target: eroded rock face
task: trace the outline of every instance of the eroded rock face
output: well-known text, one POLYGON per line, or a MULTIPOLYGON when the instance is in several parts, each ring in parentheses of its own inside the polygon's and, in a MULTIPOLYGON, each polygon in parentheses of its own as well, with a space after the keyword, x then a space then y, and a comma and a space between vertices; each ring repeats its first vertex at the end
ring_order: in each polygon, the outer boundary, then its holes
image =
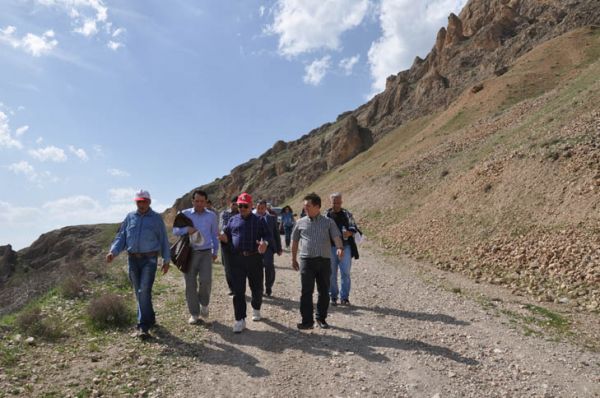
POLYGON ((10 244, 5 246, 0 246, 0 283, 5 282, 11 275, 14 271, 17 260, 17 253, 12 250, 12 246, 10 244))
MULTIPOLYGON (((290 196, 331 168, 336 167, 370 146, 370 140, 376 141, 393 129, 409 120, 442 110, 465 90, 469 90, 492 76, 506 72, 517 58, 541 43, 575 28, 587 25, 600 25, 600 8, 597 0, 469 0, 459 15, 450 14, 447 26, 439 30, 431 51, 424 59, 416 57, 410 69, 391 76, 387 79, 385 90, 357 109, 340 114, 335 123, 328 123, 291 142, 278 141, 257 160, 253 159, 233 169, 230 174, 202 187, 219 207, 224 207, 231 196, 246 190, 251 191, 255 196, 278 202, 290 196)), ((176 201, 171 212, 189 206, 189 193, 176 201)))

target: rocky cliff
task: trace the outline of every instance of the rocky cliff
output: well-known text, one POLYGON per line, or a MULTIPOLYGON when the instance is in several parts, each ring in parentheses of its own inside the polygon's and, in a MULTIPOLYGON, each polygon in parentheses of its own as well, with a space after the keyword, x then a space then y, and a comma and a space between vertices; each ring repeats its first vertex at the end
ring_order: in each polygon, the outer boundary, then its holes
MULTIPOLYGON (((598 0, 470 0, 459 15, 450 14, 447 27, 440 28, 432 49, 425 59, 417 57, 410 69, 389 77, 384 91, 357 109, 340 114, 335 123, 327 123, 295 141, 287 142, 279 141, 257 159, 253 159, 233 169, 230 174, 202 186, 218 207, 224 207, 229 197, 246 190, 257 196, 278 203, 290 197, 328 171, 344 163, 368 148, 391 130, 415 118, 445 109, 466 89, 479 90, 479 82, 507 72, 516 59, 541 43, 578 27, 600 23, 598 0)), ((168 219, 175 211, 189 206, 190 191, 176 201, 166 213, 168 219)))

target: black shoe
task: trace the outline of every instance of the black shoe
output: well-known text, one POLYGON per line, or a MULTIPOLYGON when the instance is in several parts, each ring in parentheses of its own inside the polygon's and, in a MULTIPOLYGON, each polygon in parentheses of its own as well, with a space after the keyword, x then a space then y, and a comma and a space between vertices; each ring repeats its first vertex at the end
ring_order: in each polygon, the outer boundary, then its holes
POLYGON ((141 341, 145 341, 150 339, 151 337, 150 333, 147 331, 142 331, 140 330, 137 336, 141 341))
POLYGON ((266 296, 270 297, 272 294, 272 290, 271 288, 267 288, 265 292, 266 296))
POLYGON ((302 330, 313 329, 314 325, 313 323, 298 323, 297 326, 297 328, 302 330))
POLYGON ((350 303, 348 299, 342 299, 340 303, 343 305, 348 305, 349 307, 350 303))
POLYGON ((318 326, 322 329, 327 329, 329 328, 329 324, 324 320, 317 319, 316 321, 318 326))
POLYGON ((230 296, 234 296, 234 292, 231 291, 227 294, 230 296))
POLYGON ((337 300, 336 298, 332 298, 330 302, 330 303, 332 306, 336 306, 338 305, 337 300))

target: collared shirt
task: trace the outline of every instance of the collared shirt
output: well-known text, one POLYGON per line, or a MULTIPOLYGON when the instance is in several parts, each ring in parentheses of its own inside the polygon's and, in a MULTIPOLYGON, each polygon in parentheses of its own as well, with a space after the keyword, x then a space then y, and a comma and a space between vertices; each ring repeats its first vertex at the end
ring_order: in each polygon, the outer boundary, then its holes
POLYGON ((150 209, 144 215, 136 211, 129 213, 124 220, 111 246, 110 252, 116 256, 125 249, 129 253, 140 253, 159 252, 166 263, 170 261, 170 254, 169 245, 166 228, 164 222, 159 214, 150 209))
MULTIPOLYGON (((204 237, 204 241, 202 245, 191 244, 194 250, 206 250, 211 249, 213 257, 217 255, 219 245, 217 236, 218 234, 217 217, 215 213, 205 208, 202 212, 196 212, 193 207, 182 211, 182 213, 192 220, 194 228, 204 237)), ((187 227, 173 227, 173 235, 181 236, 188 233, 187 227)))
POLYGON ((271 234, 268 227, 266 220, 254 214, 250 213, 248 217, 244 218, 238 213, 229 219, 227 226, 223 228, 224 231, 227 236, 232 248, 236 252, 244 252, 242 251, 254 252, 258 250, 258 246, 257 241, 263 239, 268 242, 272 240, 271 234))
POLYGON ((306 216, 297 221, 292 232, 292 241, 299 241, 299 256, 302 258, 312 258, 317 257, 330 258, 331 254, 331 248, 330 241, 337 237, 341 237, 340 231, 335 223, 332 219, 323 216, 320 214, 313 218, 306 216))
POLYGON ((220 224, 219 226, 221 230, 225 227, 227 226, 229 219, 235 215, 236 214, 239 212, 233 213, 231 209, 228 209, 221 212, 220 219, 220 224))

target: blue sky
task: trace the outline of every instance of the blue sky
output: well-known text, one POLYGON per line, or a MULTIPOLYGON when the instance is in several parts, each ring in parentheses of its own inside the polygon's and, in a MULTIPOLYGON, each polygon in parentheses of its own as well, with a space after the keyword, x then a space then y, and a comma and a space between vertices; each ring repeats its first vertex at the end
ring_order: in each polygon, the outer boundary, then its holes
POLYGON ((162 211, 188 190, 227 174, 233 167, 263 153, 277 140, 293 140, 344 112, 355 108, 383 89, 386 77, 409 67, 416 55, 425 56, 433 45, 437 29, 446 25, 449 12, 458 13, 467 0, 283 0, 203 1, 181 0, 3 0, 0 4, 0 245, 11 243, 17 250, 32 243, 41 233, 67 225, 120 221, 131 208, 133 191, 143 187, 153 194, 153 208, 162 211))

